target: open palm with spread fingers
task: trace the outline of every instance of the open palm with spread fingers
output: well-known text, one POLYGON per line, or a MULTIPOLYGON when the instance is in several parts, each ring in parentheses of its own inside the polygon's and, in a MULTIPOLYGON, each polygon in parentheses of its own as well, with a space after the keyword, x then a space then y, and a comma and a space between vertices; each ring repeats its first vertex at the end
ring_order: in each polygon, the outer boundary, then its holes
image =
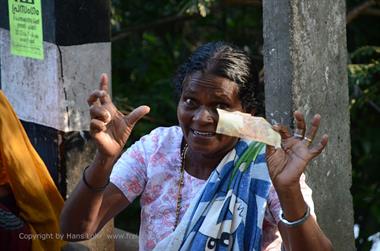
POLYGON ((328 137, 325 133, 319 143, 314 145, 312 142, 318 130, 320 123, 321 117, 318 113, 314 116, 311 122, 311 128, 306 132, 306 125, 303 114, 297 110, 294 114, 296 128, 292 136, 286 126, 278 125, 273 126, 273 129, 280 133, 282 140, 282 147, 277 149, 270 146, 267 147, 267 161, 270 174, 274 187, 279 188, 284 188, 295 185, 298 185, 300 177, 306 168, 307 164, 314 158, 320 154, 325 147, 328 141, 328 137))
POLYGON ((90 133, 97 145, 99 152, 110 157, 115 157, 119 155, 131 133, 132 130, 137 121, 141 119, 144 115, 148 113, 150 109, 148 106, 140 106, 127 115, 122 114, 113 104, 108 92, 108 78, 106 74, 102 74, 100 82, 100 88, 91 94, 88 99, 88 103, 90 107, 90 114, 91 118, 90 127, 90 133))

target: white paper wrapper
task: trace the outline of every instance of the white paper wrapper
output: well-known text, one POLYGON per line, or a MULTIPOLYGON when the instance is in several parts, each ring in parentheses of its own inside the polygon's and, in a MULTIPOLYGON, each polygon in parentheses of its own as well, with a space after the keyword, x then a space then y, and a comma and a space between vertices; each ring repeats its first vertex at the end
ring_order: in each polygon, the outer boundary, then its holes
POLYGON ((217 109, 219 115, 219 119, 216 131, 216 133, 247 139, 258 141, 279 148, 281 147, 281 137, 279 133, 273 130, 271 124, 261 117, 254 117, 247 113, 237 112, 229 112, 221 109, 217 109))

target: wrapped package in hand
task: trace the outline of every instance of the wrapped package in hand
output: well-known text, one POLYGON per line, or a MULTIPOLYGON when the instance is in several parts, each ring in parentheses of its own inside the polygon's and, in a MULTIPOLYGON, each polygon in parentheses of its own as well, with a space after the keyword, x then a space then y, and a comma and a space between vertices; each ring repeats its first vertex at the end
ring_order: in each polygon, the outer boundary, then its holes
POLYGON ((219 116, 219 120, 217 126, 216 133, 247 139, 253 140, 267 144, 273 146, 277 148, 281 147, 281 137, 279 133, 273 130, 271 124, 261 117, 256 117, 249 114, 236 111, 234 112, 229 112, 221 109, 217 109, 219 116))

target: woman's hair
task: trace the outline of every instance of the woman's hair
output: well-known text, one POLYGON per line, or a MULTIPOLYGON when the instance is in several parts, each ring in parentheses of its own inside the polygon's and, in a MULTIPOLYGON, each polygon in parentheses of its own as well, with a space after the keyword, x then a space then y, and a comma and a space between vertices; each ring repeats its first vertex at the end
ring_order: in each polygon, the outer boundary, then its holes
POLYGON ((176 89, 177 99, 181 96, 183 85, 187 78, 187 77, 196 72, 207 73, 226 78, 236 83, 239 88, 239 97, 243 107, 248 113, 257 107, 257 92, 259 85, 258 80, 258 76, 251 59, 246 52, 230 44, 219 41, 207 43, 201 46, 187 59, 185 63, 180 66, 173 80, 176 89))

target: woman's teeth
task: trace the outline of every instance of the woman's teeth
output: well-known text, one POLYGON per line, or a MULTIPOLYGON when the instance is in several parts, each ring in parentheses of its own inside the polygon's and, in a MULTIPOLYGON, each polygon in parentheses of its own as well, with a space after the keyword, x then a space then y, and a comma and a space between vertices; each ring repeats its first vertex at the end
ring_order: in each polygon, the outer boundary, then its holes
POLYGON ((203 132, 195 130, 192 130, 195 135, 204 136, 208 136, 208 137, 216 135, 214 134, 216 133, 208 132, 203 132))

